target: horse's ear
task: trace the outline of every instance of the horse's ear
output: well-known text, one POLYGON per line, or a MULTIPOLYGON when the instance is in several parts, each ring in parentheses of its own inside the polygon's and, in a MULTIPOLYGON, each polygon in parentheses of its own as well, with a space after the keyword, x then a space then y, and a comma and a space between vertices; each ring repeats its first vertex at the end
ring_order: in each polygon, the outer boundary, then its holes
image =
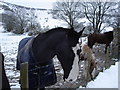
POLYGON ((78 33, 79 35, 80 36, 81 36, 85 28, 85 27, 78 33))
POLYGON ((71 27, 71 30, 74 31, 74 27, 71 27))
POLYGON ((68 32, 68 36, 73 37, 74 36, 74 32, 75 32, 73 27, 71 27, 68 32))

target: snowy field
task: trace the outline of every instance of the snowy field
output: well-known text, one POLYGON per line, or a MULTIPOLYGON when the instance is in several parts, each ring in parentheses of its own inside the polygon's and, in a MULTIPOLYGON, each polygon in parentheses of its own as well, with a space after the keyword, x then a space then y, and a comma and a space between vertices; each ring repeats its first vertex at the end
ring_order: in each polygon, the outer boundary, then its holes
POLYGON ((27 36, 25 35, 17 35, 10 33, 4 33, 4 28, 3 30, 2 26, 0 26, 0 41, 1 51, 4 55, 5 57, 5 62, 4 60, 5 64, 4 62, 5 66, 6 74, 9 80, 11 87, 14 86, 18 86, 19 87, 18 80, 19 74, 20 76, 19 71, 17 71, 15 67, 16 67, 16 60, 18 45, 19 41, 23 38, 27 36))
MULTIPOLYGON (((19 81, 18 83, 20 72, 15 69, 16 65, 16 58, 17 54, 18 44, 21 39, 25 37, 29 37, 28 36, 24 34, 25 35, 17 35, 10 33, 4 33, 4 28, 3 30, 2 26, 0 26, 0 40, 1 52, 4 54, 5 58, 5 65, 6 73, 10 83, 12 89, 13 88, 20 88, 19 81)), ((98 77, 95 80, 88 83, 87 88, 118 88, 118 62, 114 65, 113 65, 108 69, 103 72, 99 73, 98 77)), ((81 85, 80 88, 82 88, 81 85)))

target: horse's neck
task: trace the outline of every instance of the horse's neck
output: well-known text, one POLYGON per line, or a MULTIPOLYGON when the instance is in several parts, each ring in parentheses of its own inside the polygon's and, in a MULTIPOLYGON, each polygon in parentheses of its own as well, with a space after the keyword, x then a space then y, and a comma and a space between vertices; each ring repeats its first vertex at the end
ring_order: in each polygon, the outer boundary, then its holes
POLYGON ((60 42, 62 41, 56 38, 55 37, 55 36, 50 34, 48 37, 48 35, 42 36, 38 36, 34 39, 32 47, 34 56, 35 56, 37 60, 41 59, 44 60, 48 60, 49 58, 49 60, 53 58, 55 55, 55 50, 57 45, 59 45, 59 41, 60 42))

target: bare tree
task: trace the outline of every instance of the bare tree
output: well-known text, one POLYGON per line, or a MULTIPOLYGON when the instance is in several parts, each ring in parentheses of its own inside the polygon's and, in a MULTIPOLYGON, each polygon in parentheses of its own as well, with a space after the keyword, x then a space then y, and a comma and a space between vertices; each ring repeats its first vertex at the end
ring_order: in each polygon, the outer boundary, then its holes
POLYGON ((41 26, 39 22, 38 23, 38 18, 36 17, 38 17, 35 10, 29 10, 28 15, 28 21, 27 30, 29 33, 29 35, 34 35, 38 34, 41 30, 41 26))
POLYGON ((111 9, 112 3, 113 2, 102 2, 99 0, 98 0, 94 2, 83 2, 82 4, 84 7, 84 13, 86 17, 90 22, 92 24, 92 28, 94 33, 99 33, 106 27, 102 27, 103 23, 104 23, 108 20, 106 19, 109 19, 109 15, 108 15, 111 9))
POLYGON ((4 29, 9 32, 13 30, 14 28, 15 23, 14 23, 13 19, 14 21, 14 17, 10 15, 6 14, 3 13, 2 16, 2 21, 4 29))
POLYGON ((53 18, 62 20, 68 24, 68 27, 73 28, 74 27, 75 28, 79 26, 81 24, 78 23, 79 19, 83 16, 82 14, 81 5, 79 1, 75 2, 77 1, 71 0, 64 0, 61 2, 62 1, 57 1, 54 6, 53 9, 52 13, 53 17, 53 18))
POLYGON ((7 5, 3 5, 2 9, 3 8, 4 9, 4 13, 0 14, 2 15, 2 21, 4 29, 8 31, 9 32, 13 30, 14 28, 15 23, 14 22, 15 16, 12 15, 12 11, 7 5))
POLYGON ((4 12, 2 15, 3 18, 2 21, 5 29, 10 32, 11 31, 14 33, 19 34, 23 34, 25 32, 31 31, 31 32, 35 34, 35 33, 39 33, 41 29, 40 23, 38 22, 37 13, 36 15, 36 10, 34 8, 30 8, 26 7, 13 4, 5 2, 3 3, 7 4, 3 6, 4 12))
POLYGON ((27 21, 28 18, 26 17, 28 17, 26 9, 17 7, 14 7, 13 10, 13 15, 15 16, 15 20, 14 21, 16 24, 15 28, 14 33, 23 34, 25 29, 27 25, 28 19, 27 21))

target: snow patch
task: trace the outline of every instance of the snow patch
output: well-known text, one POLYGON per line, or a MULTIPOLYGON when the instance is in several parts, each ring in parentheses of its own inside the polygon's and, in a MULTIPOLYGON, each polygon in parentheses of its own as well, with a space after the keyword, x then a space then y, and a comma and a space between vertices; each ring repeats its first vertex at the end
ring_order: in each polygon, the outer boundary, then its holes
MULTIPOLYGON (((88 83, 86 88, 118 88, 118 62, 116 62, 116 64, 111 66, 111 67, 103 72, 100 72, 98 76, 95 80, 88 83)), ((83 88, 81 86, 78 88, 83 88)))

